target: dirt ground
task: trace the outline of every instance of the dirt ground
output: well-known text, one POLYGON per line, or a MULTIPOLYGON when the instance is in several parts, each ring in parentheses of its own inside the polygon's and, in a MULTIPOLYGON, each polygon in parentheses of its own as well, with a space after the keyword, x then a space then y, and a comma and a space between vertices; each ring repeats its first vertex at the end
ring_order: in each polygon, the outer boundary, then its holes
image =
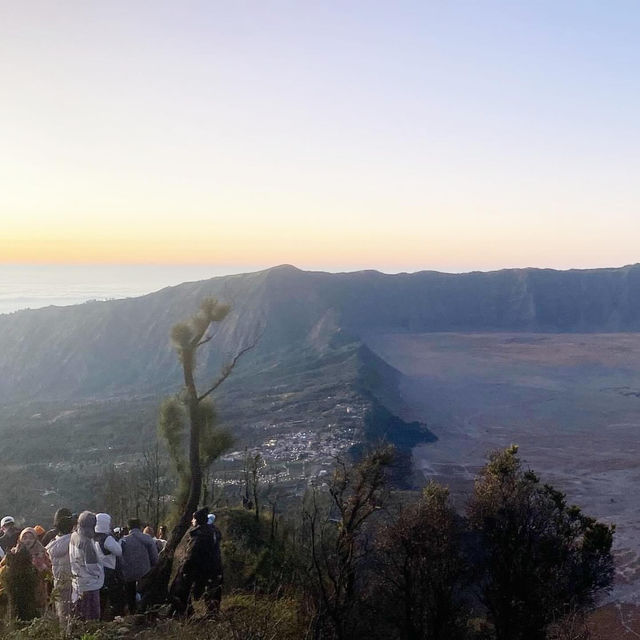
POLYGON ((592 640, 618 640, 640 638, 640 607, 628 604, 610 604, 598 609, 590 618, 588 622, 588 626, 592 634, 592 640))

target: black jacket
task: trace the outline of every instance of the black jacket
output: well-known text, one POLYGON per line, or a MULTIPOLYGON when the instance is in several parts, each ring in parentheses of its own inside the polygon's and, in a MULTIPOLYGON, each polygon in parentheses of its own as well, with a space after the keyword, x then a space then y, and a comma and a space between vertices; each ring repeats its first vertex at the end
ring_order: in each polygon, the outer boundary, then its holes
POLYGON ((219 538, 212 527, 206 524, 194 527, 188 533, 189 538, 185 556, 185 560, 182 571, 188 577, 199 582, 214 579, 222 573, 222 568, 220 556, 219 538))

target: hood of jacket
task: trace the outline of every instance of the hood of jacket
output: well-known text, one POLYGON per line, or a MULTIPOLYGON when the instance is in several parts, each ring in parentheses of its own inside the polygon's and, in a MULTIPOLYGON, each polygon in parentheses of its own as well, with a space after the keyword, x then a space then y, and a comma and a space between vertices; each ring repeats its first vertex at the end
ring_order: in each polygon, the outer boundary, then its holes
POLYGON ((95 533, 102 533, 106 534, 111 533, 111 516, 106 513, 96 513, 96 518, 95 533))

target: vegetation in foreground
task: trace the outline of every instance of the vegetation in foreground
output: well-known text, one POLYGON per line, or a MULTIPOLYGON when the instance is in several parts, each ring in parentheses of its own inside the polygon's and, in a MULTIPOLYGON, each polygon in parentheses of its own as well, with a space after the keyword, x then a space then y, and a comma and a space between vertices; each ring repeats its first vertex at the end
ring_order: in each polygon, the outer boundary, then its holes
POLYGON ((218 520, 224 535, 226 593, 220 614, 212 619, 197 609, 192 619, 170 619, 162 606, 143 614, 102 624, 77 623, 64 633, 53 619, 45 618, 28 623, 6 622, 2 636, 11 640, 72 638, 79 640, 203 638, 226 640, 280 638, 336 639, 361 638, 452 640, 559 640, 590 638, 584 618, 613 580, 612 542, 614 527, 598 522, 566 503, 565 497, 522 466, 514 446, 494 453, 478 477, 465 515, 457 514, 450 504, 447 488, 431 483, 418 496, 391 490, 388 481, 393 463, 393 449, 379 447, 354 464, 339 460, 333 476, 325 485, 310 489, 299 512, 273 517, 267 508, 258 513, 241 506, 220 510, 218 520))

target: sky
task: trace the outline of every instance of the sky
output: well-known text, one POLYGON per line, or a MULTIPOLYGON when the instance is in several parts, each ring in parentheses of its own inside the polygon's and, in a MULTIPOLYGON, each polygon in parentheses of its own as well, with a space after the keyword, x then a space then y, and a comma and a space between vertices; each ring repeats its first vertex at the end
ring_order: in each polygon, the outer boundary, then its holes
POLYGON ((294 264, 302 268, 459 271, 531 266, 558 268, 616 266, 640 261, 640 5, 636 2, 551 1, 503 2, 324 0, 269 1, 0 0, 0 263, 98 263, 252 265, 294 264))

